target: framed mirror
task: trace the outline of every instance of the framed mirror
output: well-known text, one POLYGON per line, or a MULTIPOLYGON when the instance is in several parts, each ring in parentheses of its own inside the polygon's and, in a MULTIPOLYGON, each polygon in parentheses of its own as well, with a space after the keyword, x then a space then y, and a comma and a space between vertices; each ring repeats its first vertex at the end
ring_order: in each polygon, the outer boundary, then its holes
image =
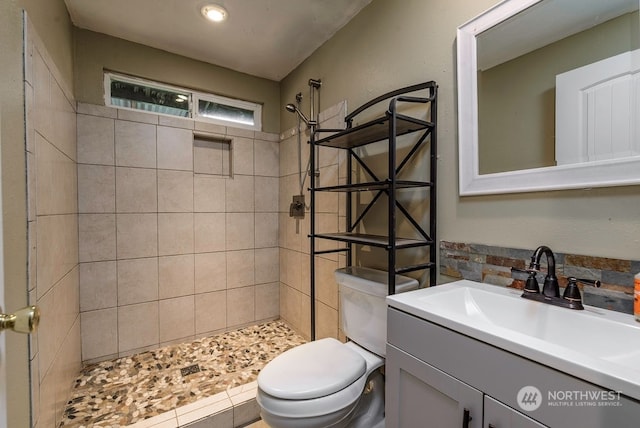
POLYGON ((640 35, 639 0, 505 0, 458 28, 457 37, 459 149, 459 195, 475 195, 599 187, 640 184, 640 35))

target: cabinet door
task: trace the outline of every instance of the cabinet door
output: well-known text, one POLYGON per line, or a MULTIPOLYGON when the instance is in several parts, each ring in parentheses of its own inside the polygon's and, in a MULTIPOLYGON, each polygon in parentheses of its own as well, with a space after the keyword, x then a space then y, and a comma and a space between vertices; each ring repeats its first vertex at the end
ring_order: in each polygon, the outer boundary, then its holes
POLYGON ((521 413, 505 405, 486 395, 484 397, 484 428, 543 428, 547 426, 541 424, 521 413))
POLYGON ((385 416, 386 428, 482 428, 483 394, 479 391, 420 360, 388 344, 387 348, 386 371, 386 393, 385 416))

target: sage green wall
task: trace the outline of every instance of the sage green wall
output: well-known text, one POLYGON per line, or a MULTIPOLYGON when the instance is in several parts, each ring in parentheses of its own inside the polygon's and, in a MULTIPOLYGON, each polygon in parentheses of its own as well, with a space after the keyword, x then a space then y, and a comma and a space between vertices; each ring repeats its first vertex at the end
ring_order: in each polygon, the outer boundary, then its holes
MULTIPOLYGON (((469 1, 465 0, 406 0, 400 3, 393 0, 374 0, 360 14, 281 82, 281 97, 283 101, 293 100, 297 92, 308 93, 307 81, 310 77, 322 79, 321 100, 325 107, 346 98, 350 111, 365 101, 388 90, 431 79, 439 83, 438 128, 439 145, 438 202, 439 240, 469 242, 528 249, 545 243, 555 250, 562 252, 618 258, 640 258, 640 186, 471 197, 458 197, 458 191, 455 42, 456 27, 498 2, 494 0, 469 1)), ((288 129, 296 124, 293 115, 282 115, 281 128, 288 129)))
POLYGON ((75 93, 78 101, 93 104, 104 105, 103 71, 108 70, 127 74, 179 86, 263 104, 263 132, 279 132, 279 125, 281 108, 280 104, 279 83, 184 57, 164 51, 103 34, 75 28, 75 93))

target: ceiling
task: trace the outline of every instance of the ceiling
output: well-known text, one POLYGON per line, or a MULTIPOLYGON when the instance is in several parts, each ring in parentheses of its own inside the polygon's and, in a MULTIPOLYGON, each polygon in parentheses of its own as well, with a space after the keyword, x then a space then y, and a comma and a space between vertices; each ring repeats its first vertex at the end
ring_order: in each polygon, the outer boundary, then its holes
POLYGON ((218 0, 69 0, 65 0, 72 21, 77 27, 113 36, 264 78, 279 81, 294 69, 368 4, 372 0, 218 0), (211 3, 222 5, 228 12, 229 16, 223 23, 215 24, 204 19, 200 12, 202 6, 211 3))

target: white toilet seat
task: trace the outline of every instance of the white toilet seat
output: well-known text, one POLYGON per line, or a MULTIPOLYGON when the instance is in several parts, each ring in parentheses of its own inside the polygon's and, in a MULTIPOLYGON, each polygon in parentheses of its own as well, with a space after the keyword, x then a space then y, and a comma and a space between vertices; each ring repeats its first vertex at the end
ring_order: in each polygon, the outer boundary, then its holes
POLYGON ((369 374, 384 364, 384 360, 378 356, 367 351, 350 342, 344 344, 334 339, 327 338, 299 346, 278 356, 263 369, 258 377, 258 403, 262 409, 277 417, 296 419, 301 419, 333 415, 338 418, 345 417, 350 413, 362 394, 369 374), (313 388, 305 387, 298 384, 299 379, 288 374, 287 365, 295 371, 304 371, 306 367, 313 376, 309 383, 313 388), (333 375, 333 371, 344 372, 342 382, 337 382, 333 375), (291 386, 291 391, 282 391, 284 384, 291 386), (349 361, 342 367, 341 357, 345 357, 349 361), (281 396, 291 397, 296 395, 310 398, 286 398, 281 396), (320 372, 313 365, 322 367, 324 371, 320 372), (337 384, 345 385, 337 390, 337 384), (272 395, 268 392, 272 391, 277 395, 272 395), (267 370, 272 365, 273 370, 267 370))
POLYGON ((266 393, 277 398, 291 400, 303 400, 319 398, 343 390, 365 374, 366 368, 366 361, 359 353, 335 339, 331 338, 325 338, 290 349, 277 357, 263 368, 258 377, 258 385, 266 393))

